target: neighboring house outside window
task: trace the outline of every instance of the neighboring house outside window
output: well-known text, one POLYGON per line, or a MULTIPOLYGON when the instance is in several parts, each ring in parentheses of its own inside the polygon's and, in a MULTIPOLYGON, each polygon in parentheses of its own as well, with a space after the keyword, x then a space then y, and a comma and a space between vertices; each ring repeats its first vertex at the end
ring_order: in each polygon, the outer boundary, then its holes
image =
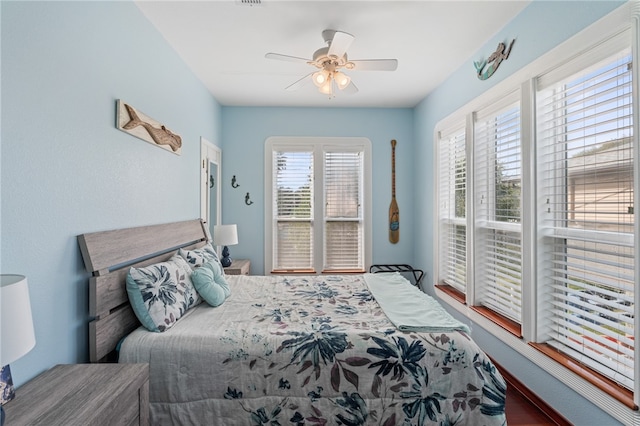
POLYGON ((365 272, 371 258, 371 144, 367 138, 314 138, 272 137, 267 140, 265 154, 265 192, 267 196, 265 216, 265 263, 267 273, 316 273, 365 272))

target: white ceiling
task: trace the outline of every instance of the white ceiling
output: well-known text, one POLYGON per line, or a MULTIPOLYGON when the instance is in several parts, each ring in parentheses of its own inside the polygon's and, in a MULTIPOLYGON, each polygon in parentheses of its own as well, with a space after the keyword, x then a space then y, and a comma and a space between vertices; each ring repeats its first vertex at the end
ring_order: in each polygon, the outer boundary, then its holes
MULTIPOLYGON (((475 72, 472 61, 484 58, 472 58, 479 48, 499 32, 501 28, 531 2, 523 0, 511 1, 359 1, 264 0, 258 5, 241 4, 240 0, 190 1, 157 1, 135 1, 138 7, 163 35, 218 101, 226 106, 413 107, 460 66, 468 66, 470 74, 475 72), (326 29, 335 29, 355 35, 355 40, 348 50, 349 59, 398 59, 397 71, 347 71, 360 91, 352 95, 338 94, 332 99, 319 93, 313 83, 293 92, 283 89, 315 69, 308 64, 265 59, 265 53, 272 52, 311 59, 314 51, 326 45, 320 34, 326 29)), ((505 38, 515 38, 517 34, 507 34, 505 38)))

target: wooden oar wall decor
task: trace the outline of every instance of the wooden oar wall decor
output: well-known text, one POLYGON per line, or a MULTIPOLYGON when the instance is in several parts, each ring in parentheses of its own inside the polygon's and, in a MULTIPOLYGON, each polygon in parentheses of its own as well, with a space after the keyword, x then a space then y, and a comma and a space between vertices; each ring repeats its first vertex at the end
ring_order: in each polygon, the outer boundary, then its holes
POLYGON ((389 210, 389 238, 390 242, 394 244, 398 243, 400 234, 399 225, 399 210, 396 199, 395 180, 395 154, 396 140, 391 140, 392 154, 392 196, 390 205, 389 210))

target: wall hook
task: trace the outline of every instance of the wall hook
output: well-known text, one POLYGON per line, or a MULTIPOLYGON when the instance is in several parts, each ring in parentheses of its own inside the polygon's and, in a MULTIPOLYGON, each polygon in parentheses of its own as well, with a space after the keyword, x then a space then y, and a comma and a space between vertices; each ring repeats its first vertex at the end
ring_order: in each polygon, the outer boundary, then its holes
POLYGON ((246 205, 250 205, 253 204, 253 201, 250 201, 250 195, 248 191, 245 196, 245 203, 246 205))
POLYGON ((236 183, 236 177, 237 176, 233 175, 231 185, 234 188, 236 188, 240 186, 240 185, 236 183))
POLYGON ((210 175, 209 188, 213 188, 215 184, 215 181, 213 175, 210 175))

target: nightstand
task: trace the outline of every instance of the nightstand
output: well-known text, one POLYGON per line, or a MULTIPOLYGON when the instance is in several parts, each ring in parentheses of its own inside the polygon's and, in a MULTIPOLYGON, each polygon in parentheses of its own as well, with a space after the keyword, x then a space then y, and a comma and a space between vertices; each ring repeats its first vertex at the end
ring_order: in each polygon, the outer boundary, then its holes
POLYGON ((249 275, 250 271, 250 260, 246 259, 237 259, 232 261, 232 264, 228 267, 224 268, 225 275, 249 275))
POLYGON ((26 425, 76 425, 80 426, 93 425, 149 425, 149 364, 70 364, 68 365, 57 365, 16 389, 15 398, 4 405, 6 416, 5 426, 26 425))

